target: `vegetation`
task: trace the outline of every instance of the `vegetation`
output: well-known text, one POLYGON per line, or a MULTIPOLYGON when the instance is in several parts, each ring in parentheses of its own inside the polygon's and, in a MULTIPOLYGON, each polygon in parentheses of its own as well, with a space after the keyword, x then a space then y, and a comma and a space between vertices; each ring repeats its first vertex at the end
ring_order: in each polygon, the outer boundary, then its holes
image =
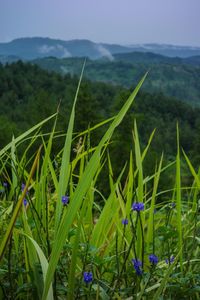
MULTIPOLYGON (((78 78, 70 75, 61 76, 55 73, 49 73, 37 67, 36 65, 27 64, 19 62, 10 65, 0 66, 0 125, 2 130, 0 132, 0 146, 3 147, 12 139, 12 135, 17 136, 34 125, 55 112, 59 105, 59 113, 57 125, 57 131, 64 132, 68 121, 74 97, 78 83, 78 78)), ((142 146, 146 144, 149 136, 154 129, 157 128, 157 132, 151 148, 152 157, 159 157, 163 150, 167 159, 174 157, 175 150, 176 134, 175 135, 176 122, 179 122, 180 130, 181 144, 191 155, 195 164, 199 158, 199 128, 200 110, 196 108, 194 109, 187 105, 171 97, 167 97, 160 93, 148 93, 140 92, 138 96, 135 104, 128 113, 124 121, 113 138, 114 144, 117 144, 115 153, 112 154, 113 164, 117 165, 121 156, 119 149, 123 150, 123 157, 122 166, 128 157, 132 138, 132 130, 135 118, 137 120, 142 146)), ((76 112, 75 132, 80 132, 87 129, 89 124, 91 126, 114 115, 124 103, 130 91, 120 86, 112 86, 104 83, 94 82, 83 80, 79 94, 76 112)), ((101 137, 103 133, 101 127, 94 135, 92 142, 101 137)), ((43 132, 47 132, 51 130, 52 123, 48 123, 43 128, 43 132)), ((62 147, 63 140, 60 138, 56 145, 62 147)), ((148 77, 148 82, 151 75, 151 71, 148 77)), ((154 165, 150 165, 151 170, 154 165)))
MULTIPOLYGON (((114 171, 110 148, 119 148, 119 144, 111 142, 114 131, 125 133, 125 115, 134 113, 130 110, 145 77, 144 77, 126 100, 113 118, 88 127, 81 133, 74 134, 75 109, 79 92, 84 95, 79 83, 68 121, 68 125, 62 148, 53 147, 61 137, 57 129, 58 112, 14 139, 0 151, 1 188, 0 201, 1 226, 0 267, 0 297, 6 299, 78 299, 199 299, 199 232, 198 197, 200 186, 199 171, 194 168, 186 152, 182 151, 179 142, 179 128, 177 124, 174 158, 170 163, 164 162, 163 154, 159 156, 149 174, 143 167, 154 139, 154 131, 145 144, 140 142, 136 121, 133 121, 132 148, 129 152, 129 158, 120 170, 114 171), (161 182, 168 172, 174 175, 170 184, 163 190, 161 182), (40 131, 41 126, 45 126, 50 120, 54 120, 48 137, 40 131), (100 183, 103 173, 106 178, 107 193, 100 183), (100 139, 96 133, 100 128, 103 134, 100 139), (189 182, 184 180, 186 166, 189 182), (117 128, 121 122, 122 127, 117 128)), ((113 103, 113 110, 121 104, 117 95, 116 107, 113 103)), ((22 67, 31 70, 30 66, 23 65, 22 67)), ((144 99, 148 99, 149 95, 144 93, 144 99)), ((38 67, 31 67, 36 71, 38 67)), ((35 75, 33 81, 38 79, 35 75)), ((123 97, 128 91, 124 91, 123 97)), ((50 83, 49 88, 53 88, 50 83)))
MULTIPOLYGON (((54 114, 59 106, 59 110, 56 130, 62 135, 53 146, 53 151, 57 152, 61 150, 63 146, 65 129, 68 121, 74 97, 78 83, 78 78, 69 74, 64 76, 54 73, 49 73, 34 65, 19 62, 10 65, 0 66, 0 125, 2 130, 0 132, 0 144, 1 148, 11 141, 13 135, 16 137, 50 115, 54 114)), ((196 108, 195 109, 173 98, 167 97, 162 94, 154 94, 139 92, 136 102, 133 107, 129 110, 117 131, 113 136, 112 143, 109 148, 114 173, 118 176, 125 163, 129 160, 130 150, 134 151, 132 144, 132 129, 134 125, 134 121, 136 118, 140 137, 141 147, 145 147, 151 133, 156 127, 156 133, 155 135, 143 166, 145 174, 151 174, 163 151, 164 153, 164 163, 169 163, 175 159, 176 145, 176 123, 179 122, 181 145, 190 156, 193 164, 198 164, 199 160, 199 144, 200 110, 196 108)), ((104 83, 94 82, 83 80, 79 93, 76 109, 76 119, 74 132, 81 132, 108 118, 113 117, 126 100, 130 91, 120 86, 112 86, 104 83)), ((96 141, 100 139, 103 133, 103 128, 99 127, 90 137, 90 143, 91 147, 95 147, 96 141)), ((167 188, 168 184, 172 184, 173 176, 169 171, 162 182, 163 189, 167 188)), ((109 193, 108 186, 103 171, 99 180, 106 193, 109 193)), ((41 128, 44 134, 50 132, 53 125, 52 122, 48 122, 41 128)), ((18 150, 22 155, 28 143, 23 145, 18 150)), ((30 158, 37 148, 37 144, 31 149, 30 158)), ((184 176, 188 181, 188 174, 184 176)), ((151 77, 151 72, 147 80, 151 77)))
MULTIPOLYGON (((150 53, 130 53, 126 54, 113 55, 114 61, 109 61, 108 59, 88 60, 84 75, 91 80, 106 82, 117 85, 121 85, 127 88, 132 87, 133 82, 137 82, 146 71, 146 70, 150 70, 150 77, 144 84, 143 90, 152 93, 162 93, 170 97, 174 97, 193 106, 200 106, 200 84, 199 80, 200 74, 200 70, 199 57, 194 57, 186 59, 172 58, 162 56, 150 53)), ((55 71, 62 74, 80 74, 83 58, 73 58, 57 59, 53 57, 49 57, 32 61, 41 67, 50 71, 55 71)))

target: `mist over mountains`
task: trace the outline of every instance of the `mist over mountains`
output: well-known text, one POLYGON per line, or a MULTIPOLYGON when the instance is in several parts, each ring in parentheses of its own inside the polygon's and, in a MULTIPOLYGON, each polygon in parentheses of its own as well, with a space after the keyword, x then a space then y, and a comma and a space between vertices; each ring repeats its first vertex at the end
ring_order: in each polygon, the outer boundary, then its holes
POLYGON ((115 44, 97 43, 87 40, 72 40, 66 41, 55 39, 36 37, 38 38, 22 38, 14 40, 8 43, 0 43, 0 62, 4 64, 7 63, 12 63, 19 60, 32 62, 30 64, 36 64, 50 72, 56 72, 63 75, 68 74, 79 76, 85 57, 87 57, 87 64, 84 72, 84 76, 92 81, 105 82, 115 85, 120 85, 126 88, 129 88, 142 77, 147 70, 150 70, 148 78, 145 83, 143 88, 150 93, 162 93, 168 96, 176 98, 180 100, 196 106, 200 106, 200 48, 196 47, 150 44, 124 46, 115 44))
POLYGON ((56 39, 37 37, 33 38, 19 38, 7 43, 0 43, 0 61, 4 62, 9 61, 14 61, 18 59, 26 60, 30 60, 40 58, 52 56, 57 58, 78 57, 87 57, 91 59, 98 59, 104 57, 108 58, 111 61, 115 59, 114 55, 122 53, 141 52, 149 52, 166 56, 171 57, 177 57, 184 58, 192 56, 200 56, 200 47, 178 46, 173 45, 153 44, 129 45, 127 46, 115 44, 97 43, 93 42, 89 40, 71 40, 67 41, 56 39))

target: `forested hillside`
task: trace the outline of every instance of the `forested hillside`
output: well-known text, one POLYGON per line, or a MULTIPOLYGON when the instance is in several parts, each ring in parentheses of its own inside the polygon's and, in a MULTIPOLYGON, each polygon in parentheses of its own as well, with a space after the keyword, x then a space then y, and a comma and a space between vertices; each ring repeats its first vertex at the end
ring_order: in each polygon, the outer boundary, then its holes
MULTIPOLYGON (((175 97, 194 106, 200 106, 200 72, 199 57, 192 57, 183 59, 179 58, 171 58, 149 53, 131 53, 127 54, 122 54, 114 55, 114 60, 110 61, 106 59, 97 60, 93 61, 88 59, 86 64, 85 73, 85 77, 86 77, 93 81, 97 81, 106 82, 117 85, 121 85, 127 88, 133 87, 134 85, 148 69, 149 71, 148 79, 144 85, 143 90, 152 93, 157 92, 161 92, 171 97, 175 97)), ((45 58, 32 61, 45 69, 63 74, 69 73, 79 75, 85 58, 73 58, 57 59, 53 57, 45 58)))
MULTIPOLYGON (((10 141, 13 134, 16 136, 56 111, 60 103, 57 131, 65 131, 78 82, 78 77, 74 77, 70 75, 62 76, 56 73, 49 73, 35 65, 27 64, 20 62, 9 65, 0 66, 0 145, 1 147, 10 141)), ((135 118, 137 121, 142 146, 146 144, 150 135, 154 128, 157 128, 151 149, 151 153, 147 167, 151 168, 151 161, 158 159, 163 150, 168 161, 176 151, 176 123, 179 122, 181 140, 181 144, 185 151, 189 152, 194 160, 198 160, 199 156, 200 114, 200 109, 194 109, 188 105, 176 100, 157 93, 152 94, 141 91, 137 97, 133 107, 129 112, 114 136, 113 144, 118 144, 115 148, 114 161, 122 165, 126 160, 129 154, 129 149, 132 142, 132 130, 135 118)), ((80 132, 105 119, 114 115, 131 91, 119 86, 114 86, 103 83, 95 83, 84 79, 81 85, 76 111, 76 131, 80 132)), ((95 141, 102 135, 104 129, 102 128, 92 135, 92 140, 95 141)), ((45 130, 51 130, 53 124, 49 124, 45 130)), ((133 81, 131 85, 135 86, 138 81, 133 81)), ((148 85, 149 77, 146 80, 148 85)), ((110 148, 112 152, 112 144, 110 148)))

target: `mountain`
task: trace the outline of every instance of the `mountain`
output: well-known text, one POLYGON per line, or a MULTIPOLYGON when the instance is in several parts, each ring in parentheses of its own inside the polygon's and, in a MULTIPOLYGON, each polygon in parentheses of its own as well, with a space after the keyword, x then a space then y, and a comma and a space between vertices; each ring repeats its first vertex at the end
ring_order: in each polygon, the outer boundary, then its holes
POLYGON ((129 46, 131 47, 133 51, 144 52, 151 52, 162 55, 172 57, 182 57, 184 58, 192 56, 196 56, 200 55, 200 47, 185 46, 181 46, 165 44, 157 44, 153 43, 151 44, 131 45, 129 46))
POLYGON ((84 61, 84 57, 88 57, 86 66, 84 76, 94 81, 108 82, 117 85, 121 85, 128 88, 138 81, 147 70, 150 70, 148 78, 145 82, 144 87, 147 92, 160 92, 189 103, 196 106, 200 106, 200 48, 196 47, 183 47, 179 46, 150 44, 123 46, 115 44, 95 43, 88 40, 75 40, 65 41, 47 38, 39 38, 25 38, 13 40, 12 42, 0 44, 0 62, 4 63, 8 62, 10 63, 19 59, 30 61, 49 71, 55 71, 64 75, 68 73, 77 75, 79 76, 84 61), (170 56, 161 55, 164 53, 170 56), (188 56, 189 54, 194 56, 188 56))
POLYGON ((50 56, 53 56, 58 58, 69 57, 88 57, 92 59, 96 59, 104 56, 113 59, 111 54, 131 51, 131 48, 118 45, 110 45, 92 42, 88 40, 74 40, 66 41, 47 38, 39 38, 22 38, 14 40, 8 43, 0 43, 0 55, 8 56, 13 55, 20 57, 23 60, 28 60, 50 56))
POLYGON ((12 63, 17 61, 20 60, 20 57, 13 55, 7 55, 9 56, 5 55, 0 55, 0 63, 4 64, 7 63, 12 63))
POLYGON ((141 52, 133 51, 135 52, 126 53, 122 53, 114 54, 113 56, 115 61, 121 61, 129 63, 146 63, 150 65, 155 64, 165 64, 178 65, 182 64, 189 65, 200 66, 200 55, 198 56, 194 56, 183 58, 185 57, 171 57, 153 53, 151 52, 141 52))
POLYGON ((91 59, 98 59, 102 57, 106 57, 110 60, 114 60, 114 55, 118 53, 143 52, 150 52, 167 56, 172 57, 183 57, 196 56, 200 55, 200 47, 190 47, 167 45, 150 44, 138 45, 129 45, 127 46, 115 44, 97 43, 87 40, 71 40, 67 41, 56 39, 45 38, 37 37, 32 38, 19 38, 7 43, 0 43, 0 56, 3 56, 4 58, 12 56, 18 57, 23 60, 29 60, 51 56, 59 58, 70 57, 87 57, 91 59))

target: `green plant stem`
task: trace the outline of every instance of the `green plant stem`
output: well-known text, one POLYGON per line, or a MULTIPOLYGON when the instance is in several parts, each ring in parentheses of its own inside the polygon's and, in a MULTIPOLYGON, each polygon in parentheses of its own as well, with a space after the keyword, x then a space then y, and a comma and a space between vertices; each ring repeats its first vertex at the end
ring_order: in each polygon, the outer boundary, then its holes
POLYGON ((143 269, 144 261, 144 234, 142 222, 141 216, 140 212, 137 212, 139 221, 140 223, 141 230, 142 240, 142 267, 143 269))

